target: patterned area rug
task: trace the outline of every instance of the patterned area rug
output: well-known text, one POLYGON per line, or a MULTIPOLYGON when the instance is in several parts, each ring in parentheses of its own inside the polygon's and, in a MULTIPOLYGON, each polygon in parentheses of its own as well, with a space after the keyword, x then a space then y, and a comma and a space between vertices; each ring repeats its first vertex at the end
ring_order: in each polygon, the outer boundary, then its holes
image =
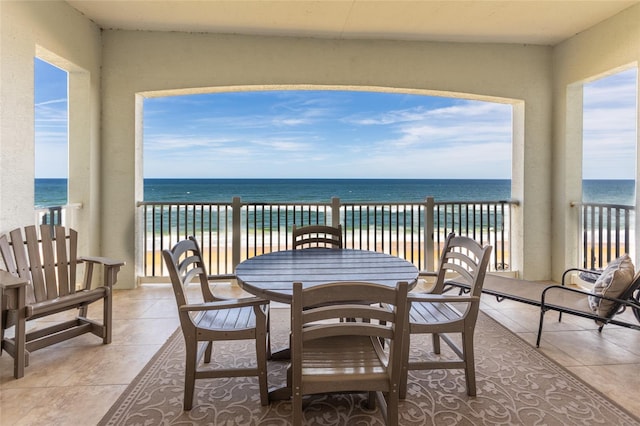
MULTIPOLYGON (((640 421, 625 411, 489 317, 480 313, 475 335, 476 351, 477 397, 467 397, 463 371, 458 370, 411 371, 407 399, 400 404, 400 425, 613 425, 639 425, 640 421)), ((211 379, 197 381, 193 409, 186 413, 182 408, 183 398, 184 346, 181 331, 177 330, 130 385, 102 420, 100 425, 198 425, 290 425, 290 402, 279 400, 264 408, 260 404, 256 378, 211 379)), ((307 425, 385 425, 378 407, 372 411, 366 408, 364 394, 313 396, 305 407, 304 413, 307 425)), ((233 342, 216 347, 211 365, 250 365, 255 356, 251 342, 233 342)), ((288 308, 272 309, 273 346, 283 345, 288 339, 288 308)), ((287 362, 269 361, 269 386, 282 386, 285 382, 287 362)), ((432 356, 430 337, 412 340, 411 355, 432 356)))

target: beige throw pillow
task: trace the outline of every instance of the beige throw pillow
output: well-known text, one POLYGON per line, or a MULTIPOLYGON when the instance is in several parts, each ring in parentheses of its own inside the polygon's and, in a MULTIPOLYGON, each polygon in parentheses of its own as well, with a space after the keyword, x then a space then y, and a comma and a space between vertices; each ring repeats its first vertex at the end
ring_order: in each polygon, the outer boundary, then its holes
MULTIPOLYGON (((627 289, 632 282, 634 277, 634 266, 629 256, 626 254, 609 263, 594 285, 592 292, 595 295, 617 298, 627 289)), ((608 316, 615 302, 608 300, 590 296, 588 297, 590 308, 600 316, 604 317, 608 316)))

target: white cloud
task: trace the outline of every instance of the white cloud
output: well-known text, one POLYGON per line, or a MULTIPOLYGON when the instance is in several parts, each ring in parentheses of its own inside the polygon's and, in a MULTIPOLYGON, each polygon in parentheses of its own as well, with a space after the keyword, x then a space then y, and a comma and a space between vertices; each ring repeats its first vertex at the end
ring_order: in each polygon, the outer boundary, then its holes
MULTIPOLYGON (((173 128, 189 128, 195 132, 189 136, 180 133, 151 135, 152 126, 146 129, 145 150, 151 153, 162 151, 169 157, 171 150, 182 150, 177 158, 192 158, 191 164, 206 163, 205 158, 210 158, 212 174, 205 176, 224 177, 485 177, 505 178, 510 176, 511 137, 511 119, 510 106, 483 102, 451 100, 457 104, 436 108, 425 106, 380 111, 380 105, 375 105, 377 112, 355 113, 359 108, 366 110, 374 106, 354 101, 349 106, 349 114, 343 118, 343 95, 331 93, 305 100, 306 92, 299 92, 289 98, 290 93, 278 96, 278 100, 261 114, 244 114, 240 111, 228 111, 223 117, 212 112, 206 117, 195 117, 173 128), (329 107, 333 103, 333 113, 329 107)), ((153 176, 153 170, 166 173, 167 168, 146 167, 159 159, 145 154, 145 176, 153 176)), ((189 167, 193 171, 203 171, 205 167, 189 167)))

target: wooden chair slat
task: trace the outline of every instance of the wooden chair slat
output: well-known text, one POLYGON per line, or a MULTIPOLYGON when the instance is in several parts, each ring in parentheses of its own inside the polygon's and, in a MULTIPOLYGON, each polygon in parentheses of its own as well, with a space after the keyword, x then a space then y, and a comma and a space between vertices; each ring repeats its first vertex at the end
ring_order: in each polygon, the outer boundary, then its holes
MULTIPOLYGON (((69 245, 68 258, 69 264, 68 268, 69 272, 70 293, 75 293, 76 289, 77 278, 78 252, 78 233, 73 229, 69 229, 69 245)), ((91 275, 86 273, 83 288, 87 290, 91 289, 91 275)), ((91 262, 91 268, 93 265, 91 262)))
POLYGON ((7 271, 13 275, 18 276, 18 274, 14 259, 12 255, 11 246, 5 234, 0 237, 0 252, 2 256, 3 263, 7 271))
MULTIPOLYGON (((68 295, 72 292, 70 290, 71 286, 75 287, 75 282, 70 282, 69 278, 68 267, 69 263, 67 259, 67 244, 65 236, 65 228, 60 226, 55 226, 55 242, 58 277, 58 291, 60 296, 68 295)), ((45 229, 41 228, 41 233, 46 233, 45 229)))
MULTIPOLYGON (((53 236, 52 238, 51 228, 43 225, 41 239, 42 263, 41 261, 45 282, 45 287, 47 295, 46 299, 52 299, 59 296, 56 269, 56 262, 53 236)), ((38 243, 38 238, 34 228, 34 233, 29 232, 27 235, 27 243, 30 248, 37 247, 38 243)), ((38 263, 35 254, 36 250, 29 249, 31 259, 30 263, 32 267, 38 263)))
MULTIPOLYGON (((6 235, 2 235, 2 239, 0 241, 0 248, 5 266, 12 275, 22 278, 30 282, 31 280, 31 275, 25 251, 25 248, 21 230, 17 229, 10 233, 12 243, 9 243, 6 235), (16 244, 12 242, 16 240, 16 244)), ((31 303, 35 302, 34 290, 32 285, 26 285, 25 298, 26 303, 31 303)))
MULTIPOLYGON (((26 258, 22 259, 16 259, 16 261, 19 265, 24 261, 24 265, 30 272, 29 278, 33 287, 33 291, 36 303, 47 299, 47 295, 44 280, 42 265, 40 258, 40 252, 39 245, 37 241, 37 234, 34 227, 25 227, 26 258)), ((18 249, 18 244, 14 243, 14 250, 18 249)), ((12 232, 12 241, 14 240, 12 232)))

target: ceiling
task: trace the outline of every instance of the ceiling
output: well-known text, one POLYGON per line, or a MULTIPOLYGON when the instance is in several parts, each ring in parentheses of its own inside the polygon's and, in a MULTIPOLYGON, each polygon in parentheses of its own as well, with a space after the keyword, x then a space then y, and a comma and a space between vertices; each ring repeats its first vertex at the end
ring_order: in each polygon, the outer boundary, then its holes
POLYGON ((133 1, 111 0, 67 0, 69 4, 104 29, 198 32, 236 34, 354 39, 428 40, 436 41, 483 42, 554 45, 640 2, 640 0, 575 0, 517 1, 459 0, 436 1, 428 0, 406 1, 354 0, 291 1, 199 0, 153 0, 133 1))

